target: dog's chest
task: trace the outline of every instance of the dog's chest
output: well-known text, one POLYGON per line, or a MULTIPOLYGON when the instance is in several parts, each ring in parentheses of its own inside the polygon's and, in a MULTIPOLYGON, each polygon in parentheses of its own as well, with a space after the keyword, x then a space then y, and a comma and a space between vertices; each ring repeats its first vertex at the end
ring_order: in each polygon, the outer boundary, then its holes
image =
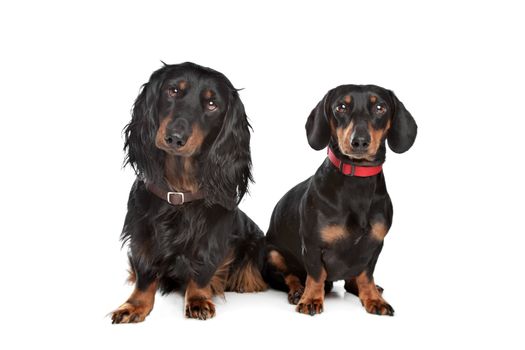
POLYGON ((153 224, 154 232, 153 236, 156 242, 157 252, 157 258, 163 260, 165 259, 170 260, 179 255, 188 255, 194 253, 199 250, 200 246, 205 245, 205 238, 207 230, 205 217, 198 212, 185 210, 181 209, 168 212, 163 215, 158 217, 153 224))
POLYGON ((330 242, 325 242, 322 249, 322 257, 328 276, 328 280, 334 281, 338 280, 347 279, 356 276, 365 269, 375 254, 382 244, 382 241, 376 231, 378 230, 377 224, 369 224, 365 227, 361 228, 343 226, 339 226, 339 229, 343 229, 341 233, 337 238, 330 242))

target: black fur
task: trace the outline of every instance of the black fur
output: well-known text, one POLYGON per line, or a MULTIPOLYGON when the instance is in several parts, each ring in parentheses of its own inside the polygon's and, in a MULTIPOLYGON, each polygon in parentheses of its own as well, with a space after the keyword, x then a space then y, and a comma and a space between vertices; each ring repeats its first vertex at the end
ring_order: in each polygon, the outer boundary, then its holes
POLYGON ((329 108, 327 101, 329 97, 333 90, 330 90, 317 105, 312 111, 308 117, 307 122, 305 126, 307 133, 307 137, 309 144, 313 149, 318 150, 325 148, 327 146, 330 139, 330 128, 328 124, 328 115, 327 108, 329 108))
MULTIPOLYGON (((327 158, 313 176, 297 185, 284 195, 274 209, 266 238, 268 252, 276 251, 283 257, 286 267, 279 267, 270 260, 263 273, 271 287, 287 291, 289 287, 284 278, 289 275, 296 276, 304 285, 307 275, 317 281, 322 274, 322 269, 326 271, 325 289, 329 290, 333 281, 347 280, 346 290, 355 292, 353 279, 365 272, 371 281, 377 259, 383 246, 383 241, 372 234, 372 225, 381 223, 387 230, 391 227, 393 213, 391 201, 387 191, 383 172, 371 177, 356 177, 343 175, 327 158), (332 240, 323 235, 322 231, 335 225, 345 233, 332 240)), ((306 124, 307 135, 310 146, 317 150, 330 145, 337 157, 347 163, 363 166, 382 164, 385 159, 385 139, 393 151, 400 153, 409 149, 414 142, 418 129, 413 118, 391 91, 375 86, 344 85, 330 90, 312 111, 306 124), (339 140, 337 129, 356 131, 347 134, 351 137, 359 132, 365 137, 378 137, 377 149, 369 152, 365 160, 362 153, 344 151, 339 147, 346 140, 339 140), (387 111, 382 114, 376 114, 379 107, 387 111)), ((393 314, 393 310, 387 303, 366 306, 368 311, 383 314, 393 314)), ((299 304, 309 302, 302 299, 299 304)), ((311 314, 316 313, 309 308, 311 314)))
POLYGON ((214 70, 191 63, 166 65, 152 74, 148 82, 144 84, 134 104, 131 121, 125 128, 126 163, 132 166, 137 175, 129 196, 127 213, 121 238, 124 243, 129 243, 129 261, 136 278, 136 289, 143 291, 157 279, 160 291, 166 293, 183 286, 191 279, 200 287, 207 286, 215 273, 228 254, 233 252, 234 260, 229 272, 231 277, 250 264, 258 264, 256 251, 262 243, 263 234, 256 224, 236 206, 247 191, 251 179, 250 128, 244 108, 237 91, 224 75, 214 70), (188 191, 184 188, 178 188, 166 178, 169 170, 175 170, 173 176, 191 180, 205 195, 205 199, 173 206, 146 190, 145 181, 154 182, 167 190, 188 191), (203 137, 191 151, 182 152, 183 148, 169 143, 166 135, 160 147, 157 139, 161 124, 168 116, 170 121, 165 126, 164 135, 172 133, 187 134, 186 143, 195 135, 203 137), (191 158, 192 172, 186 174, 183 165, 191 158), (212 99, 218 108, 212 112, 206 108, 212 99), (175 94, 174 85, 179 84, 184 80, 184 88, 175 94), (177 165, 177 169, 168 169, 168 164, 177 165), (173 161, 167 164, 168 157, 173 161))
POLYGON ((393 102, 394 112, 392 119, 392 125, 387 137, 389 148, 396 153, 402 153, 407 151, 413 144, 417 134, 417 126, 414 119, 404 106, 402 102, 398 100, 394 93, 390 91, 390 95, 393 102))
POLYGON ((230 101, 224 122, 218 136, 208 152, 208 156, 203 165, 203 186, 208 195, 207 200, 208 204, 219 203, 227 208, 232 209, 240 202, 247 191, 249 182, 253 180, 250 170, 251 166, 249 123, 237 91, 231 87, 230 94, 230 101))
POLYGON ((201 184, 208 194, 207 199, 208 204, 219 203, 227 208, 232 209, 238 204, 248 190, 248 183, 253 180, 251 173, 250 136, 250 125, 237 91, 224 75, 214 70, 187 62, 179 65, 166 65, 152 74, 149 81, 143 85, 141 91, 134 104, 131 121, 125 128, 125 145, 124 149, 127 153, 125 163, 131 165, 139 178, 147 179, 153 182, 160 183, 164 181, 164 163, 166 154, 155 146, 155 137, 159 124, 158 100, 163 83, 169 77, 187 74, 186 70, 193 70, 221 83, 225 89, 227 101, 227 109, 225 113, 223 122, 217 135, 210 135, 208 142, 208 148, 199 157, 203 167, 200 178, 201 184))

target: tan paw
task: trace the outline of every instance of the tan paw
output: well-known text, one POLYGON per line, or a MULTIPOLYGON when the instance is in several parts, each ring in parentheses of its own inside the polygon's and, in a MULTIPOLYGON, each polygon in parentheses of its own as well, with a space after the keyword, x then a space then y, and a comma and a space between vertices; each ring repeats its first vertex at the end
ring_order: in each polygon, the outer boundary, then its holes
POLYGON ((290 289, 290 291, 288 293, 288 300, 290 304, 297 305, 299 302, 304 292, 304 287, 302 286, 300 286, 296 289, 290 289))
POLYGON ((394 310, 391 305, 388 304, 385 300, 381 299, 370 299, 363 302, 363 305, 368 313, 379 315, 384 315, 393 316, 394 314, 394 310))
POLYGON ((187 301, 185 309, 185 314, 187 318, 193 318, 202 320, 206 320, 215 316, 215 306, 210 299, 197 298, 187 301))
POLYGON ((112 312, 112 324, 127 323, 136 323, 144 321, 152 309, 142 304, 134 305, 128 302, 127 302, 122 305, 116 310, 112 312))
POLYGON ((313 316, 317 314, 319 314, 323 312, 323 299, 319 298, 308 298, 300 300, 296 308, 296 311, 300 313, 307 314, 313 316))

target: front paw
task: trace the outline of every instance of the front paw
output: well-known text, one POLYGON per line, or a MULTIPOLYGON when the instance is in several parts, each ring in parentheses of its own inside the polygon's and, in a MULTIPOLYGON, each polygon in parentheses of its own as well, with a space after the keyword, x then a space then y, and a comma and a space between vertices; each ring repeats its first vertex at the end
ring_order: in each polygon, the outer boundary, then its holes
POLYGON ((149 313, 151 309, 141 304, 134 305, 128 302, 126 302, 116 310, 112 312, 112 324, 129 323, 136 323, 144 321, 146 317, 149 313))
POLYGON ((215 306, 210 299, 197 298, 187 301, 185 309, 185 314, 187 318, 193 318, 201 320, 206 320, 215 316, 215 306))
POLYGON ((379 299, 370 299, 363 302, 363 305, 368 313, 379 315, 383 315, 392 316, 394 315, 394 310, 391 305, 388 304, 385 300, 379 299))
POLYGON ((290 289, 290 291, 288 293, 288 300, 290 304, 297 305, 299 302, 304 292, 304 287, 302 286, 300 286, 296 289, 290 289))
POLYGON ((309 298, 300 300, 296 308, 296 311, 300 313, 307 314, 313 316, 317 314, 321 314, 323 311, 323 299, 319 298, 309 298))

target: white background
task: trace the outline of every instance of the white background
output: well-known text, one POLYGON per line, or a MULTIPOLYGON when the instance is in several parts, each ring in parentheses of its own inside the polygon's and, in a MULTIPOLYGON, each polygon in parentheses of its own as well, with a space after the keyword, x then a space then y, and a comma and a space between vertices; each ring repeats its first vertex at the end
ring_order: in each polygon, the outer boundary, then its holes
POLYGON ((524 90, 523 11, 516 2, 363 2, 244 2, 232 3, 194 1, 98 3, 5 1, 0 6, 1 230, 0 241, 1 348, 130 348, 222 348, 235 349, 322 348, 448 348, 480 346, 523 349, 524 282, 523 175, 524 90), (184 319, 182 295, 158 296, 154 309, 144 324, 112 326, 106 314, 124 302, 133 288, 125 284, 127 261, 118 241, 133 173, 129 168, 122 169, 122 128, 130 119, 129 111, 140 87, 162 60, 168 63, 191 61, 214 68, 226 74, 239 89, 254 130, 252 143, 255 183, 241 206, 265 231, 274 205, 286 190, 313 173, 326 155, 308 148, 303 127, 308 114, 329 88, 346 83, 372 83, 393 89, 416 119, 420 130, 414 147, 402 156, 388 152, 385 173, 395 210, 394 223, 376 270, 376 282, 385 288, 385 297, 397 311, 393 318, 367 315, 356 297, 345 294, 341 284, 327 298, 323 315, 312 317, 296 314, 283 293, 271 291, 252 295, 226 294, 226 301, 217 300, 217 317, 205 322, 184 319))

